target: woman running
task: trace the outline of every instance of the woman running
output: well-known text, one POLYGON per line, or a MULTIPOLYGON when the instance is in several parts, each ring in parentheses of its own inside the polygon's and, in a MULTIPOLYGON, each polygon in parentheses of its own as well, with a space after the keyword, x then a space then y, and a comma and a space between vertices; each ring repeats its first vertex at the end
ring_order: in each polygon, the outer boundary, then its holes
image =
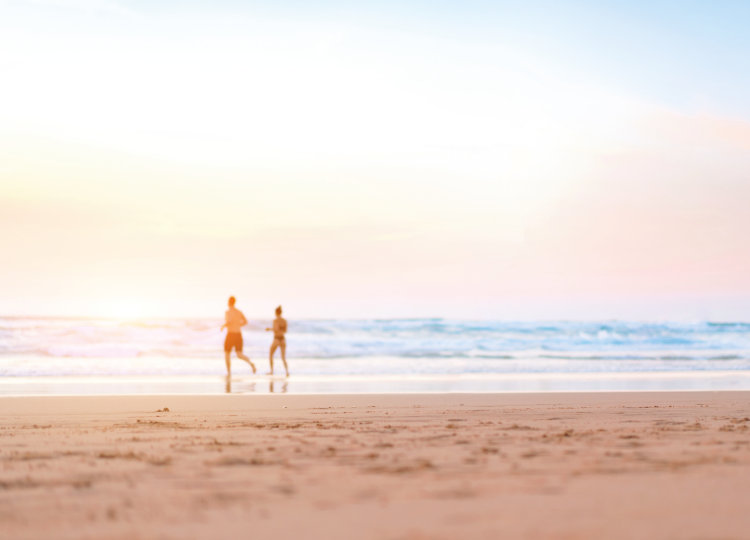
POLYGON ((269 358, 270 368, 269 376, 274 374, 274 354, 277 348, 281 348, 281 355, 287 378, 289 375, 285 354, 286 345, 285 338, 285 334, 287 330, 287 322, 282 316, 282 307, 278 306, 275 311, 276 317, 271 328, 266 328, 266 331, 274 331, 274 338, 270 348, 269 358))

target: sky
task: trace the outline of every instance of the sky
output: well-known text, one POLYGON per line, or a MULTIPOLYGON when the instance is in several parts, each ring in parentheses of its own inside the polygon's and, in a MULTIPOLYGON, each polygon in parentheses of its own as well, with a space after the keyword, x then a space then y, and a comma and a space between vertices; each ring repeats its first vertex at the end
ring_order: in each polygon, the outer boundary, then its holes
POLYGON ((221 316, 230 293, 248 315, 270 317, 279 303, 290 318, 436 317, 510 319, 750 320, 750 42, 750 3, 742 1, 305 2, 42 0, 0 0, 0 315, 147 316, 221 316))

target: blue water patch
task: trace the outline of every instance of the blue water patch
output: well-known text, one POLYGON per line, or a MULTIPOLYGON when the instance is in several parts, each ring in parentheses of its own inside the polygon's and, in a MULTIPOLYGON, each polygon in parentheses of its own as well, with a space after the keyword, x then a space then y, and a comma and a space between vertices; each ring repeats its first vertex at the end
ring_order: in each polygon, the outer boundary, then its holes
MULTIPOLYGON (((435 318, 415 319, 299 320, 290 317, 287 338, 289 358, 295 373, 376 375, 490 373, 570 373, 688 371, 737 371, 750 369, 750 322, 699 322, 693 323, 608 321, 477 321, 435 318)), ((0 317, 0 376, 119 374, 204 375, 223 370, 221 319, 163 319, 124 321, 103 319, 23 318, 0 317)), ((264 330, 270 320, 252 320, 245 330, 245 352, 264 365, 272 336, 264 330)))

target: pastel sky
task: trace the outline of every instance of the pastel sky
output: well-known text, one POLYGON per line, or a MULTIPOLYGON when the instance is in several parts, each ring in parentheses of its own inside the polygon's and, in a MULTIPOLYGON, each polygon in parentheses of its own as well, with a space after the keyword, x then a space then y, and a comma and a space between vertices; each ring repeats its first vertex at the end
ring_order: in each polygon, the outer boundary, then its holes
POLYGON ((376 2, 216 1, 0 0, 0 315, 31 314, 133 316, 220 315, 230 293, 249 316, 269 316, 280 302, 290 317, 395 317, 428 316, 512 319, 750 319, 750 1, 548 1, 376 2))

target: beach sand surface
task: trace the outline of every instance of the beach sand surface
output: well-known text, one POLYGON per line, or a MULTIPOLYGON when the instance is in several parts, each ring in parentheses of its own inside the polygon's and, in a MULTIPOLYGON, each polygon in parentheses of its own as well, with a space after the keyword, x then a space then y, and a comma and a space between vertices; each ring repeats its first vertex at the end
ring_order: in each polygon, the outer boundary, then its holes
POLYGON ((164 538, 375 538, 398 539, 443 538, 750 538, 750 392, 625 393, 146 396, 0 397, 0 538, 164 538))

